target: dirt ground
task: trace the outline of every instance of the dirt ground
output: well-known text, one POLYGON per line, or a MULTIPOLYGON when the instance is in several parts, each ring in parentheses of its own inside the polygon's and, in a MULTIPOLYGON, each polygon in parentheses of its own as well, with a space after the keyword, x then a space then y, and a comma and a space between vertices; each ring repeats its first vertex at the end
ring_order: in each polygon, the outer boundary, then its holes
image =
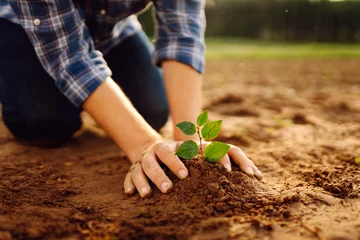
MULTIPOLYGON (((178 180, 173 176, 175 187, 171 193, 164 195, 154 188, 152 197, 143 200, 137 195, 128 198, 123 191, 123 181, 129 165, 123 153, 88 119, 84 130, 66 145, 55 149, 42 149, 23 145, 11 139, 2 127, 0 139, 0 239, 186 239, 198 240, 213 239, 322 239, 341 240, 360 239, 360 166, 355 164, 355 158, 360 156, 360 60, 334 61, 212 61, 208 63, 204 86, 204 103, 212 119, 223 119, 223 129, 219 140, 240 146, 263 172, 265 178, 261 181, 248 177, 236 169, 228 174, 220 165, 186 160, 191 175, 185 180, 178 180)), ((164 136, 171 136, 169 125, 163 129, 164 136)))

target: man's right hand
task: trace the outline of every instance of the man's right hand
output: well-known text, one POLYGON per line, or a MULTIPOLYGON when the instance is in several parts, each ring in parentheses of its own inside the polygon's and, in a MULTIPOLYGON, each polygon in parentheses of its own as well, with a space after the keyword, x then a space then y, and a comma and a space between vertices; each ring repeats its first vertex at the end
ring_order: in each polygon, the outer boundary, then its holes
POLYGON ((188 177, 188 171, 183 163, 183 162, 174 154, 181 142, 169 141, 154 141, 142 153, 142 157, 132 165, 125 179, 124 186, 125 192, 130 195, 135 193, 136 189, 138 191, 141 197, 145 197, 151 194, 151 188, 147 179, 149 179, 159 188, 161 192, 166 193, 172 189, 173 185, 171 181, 166 175, 160 165, 158 159, 163 163, 177 176, 181 179, 188 177))

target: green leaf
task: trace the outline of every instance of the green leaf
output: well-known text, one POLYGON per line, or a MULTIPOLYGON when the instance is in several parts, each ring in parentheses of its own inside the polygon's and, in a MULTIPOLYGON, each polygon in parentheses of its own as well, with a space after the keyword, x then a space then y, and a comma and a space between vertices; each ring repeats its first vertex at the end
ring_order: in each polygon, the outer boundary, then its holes
POLYGON ((209 145, 206 148, 204 152, 204 156, 207 161, 212 162, 217 162, 221 160, 223 158, 230 148, 231 147, 227 144, 220 142, 214 142, 209 145))
POLYGON ((355 163, 359 165, 360 165, 360 157, 356 157, 355 159, 355 163))
POLYGON ((222 123, 222 120, 216 120, 218 121, 213 121, 206 123, 202 129, 202 133, 201 131, 202 137, 206 140, 211 140, 217 137, 220 132, 222 123))
POLYGON ((197 117, 197 122, 198 126, 202 126, 206 124, 208 121, 208 110, 206 110, 197 117))
POLYGON ((184 134, 189 135, 194 135, 196 132, 196 127, 193 123, 186 121, 179 123, 176 125, 184 134))
POLYGON ((197 144, 193 141, 191 140, 189 140, 182 143, 177 150, 175 154, 180 157, 184 159, 191 159, 195 157, 198 153, 198 148, 197 144))

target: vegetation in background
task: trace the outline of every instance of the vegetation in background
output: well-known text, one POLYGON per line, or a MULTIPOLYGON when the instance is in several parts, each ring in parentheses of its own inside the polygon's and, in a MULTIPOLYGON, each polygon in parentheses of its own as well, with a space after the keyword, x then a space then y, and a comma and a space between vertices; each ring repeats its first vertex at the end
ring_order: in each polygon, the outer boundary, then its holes
MULTIPOLYGON (((207 20, 207 37, 221 36, 246 38, 269 41, 312 42, 347 42, 356 43, 360 42, 360 1, 349 1, 301 0, 212 0, 208 2, 206 10, 207 20)), ((153 24, 151 10, 140 16, 141 22, 146 32, 153 37, 153 24)))
POLYGON ((334 43, 297 43, 275 42, 264 41, 236 38, 227 38, 223 37, 221 38, 206 38, 207 48, 206 55, 208 59, 234 59, 232 60, 241 59, 337 59, 360 58, 360 44, 334 43))

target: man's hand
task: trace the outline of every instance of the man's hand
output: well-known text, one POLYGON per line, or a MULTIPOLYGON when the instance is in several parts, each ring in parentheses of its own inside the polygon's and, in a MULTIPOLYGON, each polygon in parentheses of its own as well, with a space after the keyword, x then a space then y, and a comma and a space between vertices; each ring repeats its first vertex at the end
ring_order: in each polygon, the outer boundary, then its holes
POLYGON ((175 174, 181 179, 188 177, 188 171, 183 163, 175 154, 175 152, 179 145, 179 143, 174 141, 158 141, 155 142, 143 152, 141 160, 132 165, 125 179, 124 186, 126 194, 132 195, 137 190, 141 197, 147 197, 151 192, 151 188, 148 181, 148 177, 164 194, 168 192, 172 189, 173 185, 169 178, 166 176, 157 159, 158 159, 163 163, 175 174))
MULTIPOLYGON (((240 169, 248 175, 252 177, 254 177, 254 176, 260 180, 263 178, 261 171, 257 168, 253 161, 248 158, 245 154, 239 147, 229 144, 230 148, 228 152, 220 161, 228 171, 231 171, 231 163, 230 159, 236 164, 240 167, 240 169)), ((210 142, 207 142, 203 144, 203 148, 204 150, 208 144, 209 146, 210 142)))
MULTIPOLYGON (((180 141, 155 141, 143 152, 141 160, 134 163, 125 178, 124 187, 126 194, 131 195, 138 191, 141 197, 145 197, 151 195, 151 188, 148 179, 149 179, 159 188, 161 192, 166 193, 172 190, 173 184, 164 172, 159 163, 160 160, 163 163, 177 176, 181 179, 188 177, 188 171, 183 163, 175 154, 176 150, 183 143, 180 141)), ((236 164, 247 174, 252 177, 254 176, 261 180, 262 175, 258 168, 254 164, 245 154, 240 148, 233 145, 229 145, 231 146, 228 152, 221 161, 220 161, 228 171, 231 171, 231 165, 230 158, 236 164)), ((211 143, 207 142, 203 144, 203 149, 211 143)))

